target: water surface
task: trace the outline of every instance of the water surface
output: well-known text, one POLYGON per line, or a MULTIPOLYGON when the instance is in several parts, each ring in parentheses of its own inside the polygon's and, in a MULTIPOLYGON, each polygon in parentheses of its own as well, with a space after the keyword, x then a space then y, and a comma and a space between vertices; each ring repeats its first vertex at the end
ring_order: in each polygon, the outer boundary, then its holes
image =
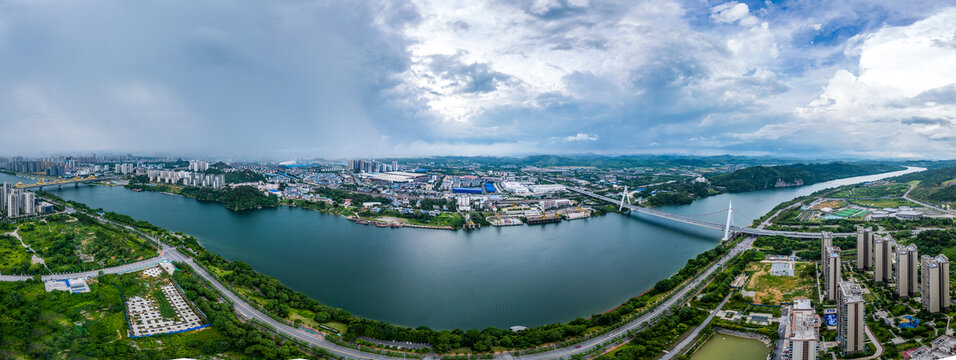
MULTIPOLYGON (((85 186, 46 189, 62 197, 148 221, 156 225, 195 236, 204 247, 230 260, 240 260, 327 305, 343 308, 357 315, 407 326, 428 326, 436 329, 529 326, 566 321, 606 311, 651 288, 654 283, 677 272, 691 258, 717 245, 721 232, 653 218, 646 215, 609 215, 595 218, 532 226, 517 226, 466 231, 380 228, 355 224, 342 217, 304 209, 284 207, 235 213, 216 203, 206 203, 179 196, 149 192, 135 192, 119 187, 85 186)), ((707 214, 726 209, 730 200, 741 215, 735 218, 737 224, 749 224, 747 217, 759 217, 779 203, 823 188, 897 175, 858 177, 801 187, 712 196, 685 206, 669 206, 661 209, 685 215, 707 214)), ((723 213, 703 217, 722 224, 726 219, 723 213)), ((0 173, 0 181, 27 181, 0 173)))

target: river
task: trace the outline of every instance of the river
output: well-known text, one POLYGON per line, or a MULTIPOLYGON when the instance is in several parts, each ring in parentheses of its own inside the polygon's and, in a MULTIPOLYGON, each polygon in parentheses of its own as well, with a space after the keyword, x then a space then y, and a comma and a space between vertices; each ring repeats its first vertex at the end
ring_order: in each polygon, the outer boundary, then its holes
MULTIPOLYGON (((135 192, 119 187, 81 185, 47 189, 66 199, 128 215, 174 231, 180 231, 195 236, 204 247, 230 260, 240 260, 327 305, 343 308, 359 316, 412 327, 424 325, 434 329, 530 326, 566 321, 606 311, 652 287, 658 281, 677 272, 690 259, 718 244, 721 232, 639 215, 612 215, 545 225, 487 228, 474 231, 380 228, 355 224, 341 217, 288 206, 235 213, 216 203, 206 203, 179 196, 150 192, 135 192)), ((829 187, 874 180, 904 173, 899 172, 837 180, 808 186, 712 196, 684 206, 668 206, 660 209, 684 215, 707 214, 726 209, 730 200, 736 212, 749 217, 760 217, 779 203, 829 187)), ((34 182, 1 173, 0 182, 34 182)), ((726 214, 714 214, 703 218, 723 224, 726 214)), ((738 215, 734 222, 749 225, 750 220, 738 215)))

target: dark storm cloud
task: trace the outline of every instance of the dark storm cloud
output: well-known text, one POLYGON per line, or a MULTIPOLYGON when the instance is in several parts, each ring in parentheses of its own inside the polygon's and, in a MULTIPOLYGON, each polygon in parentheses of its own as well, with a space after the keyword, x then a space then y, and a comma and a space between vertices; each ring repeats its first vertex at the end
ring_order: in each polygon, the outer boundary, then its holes
MULTIPOLYGON (((228 155, 331 156, 432 155, 444 153, 508 154, 538 152, 668 152, 817 153, 833 141, 791 134, 811 115, 844 104, 821 93, 839 70, 860 75, 858 45, 887 26, 907 26, 942 11, 945 4, 878 1, 820 1, 738 2, 546 0, 452 2, 421 0, 397 1, 291 0, 255 2, 89 0, 58 2, 0 0, 0 153, 76 151, 185 151, 228 155), (716 8, 735 10, 716 21, 716 8)), ((881 117, 879 131, 912 130, 915 140, 893 144, 900 148, 917 148, 912 141, 950 139, 956 84, 943 84, 917 95, 886 100, 883 106, 900 110, 899 114, 881 117)), ((953 36, 935 39, 936 48, 951 49, 953 36)))

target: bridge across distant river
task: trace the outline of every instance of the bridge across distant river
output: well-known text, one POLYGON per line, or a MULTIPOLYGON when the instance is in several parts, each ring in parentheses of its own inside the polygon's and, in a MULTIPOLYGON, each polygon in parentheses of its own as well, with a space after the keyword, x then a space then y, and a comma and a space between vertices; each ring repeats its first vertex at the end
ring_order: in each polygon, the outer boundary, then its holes
MULTIPOLYGON (((622 203, 623 207, 635 212, 646 214, 657 217, 689 224, 723 231, 727 231, 727 225, 716 223, 681 215, 674 214, 650 208, 638 206, 626 203, 622 203)), ((729 233, 743 233, 762 236, 771 236, 780 235, 788 237, 801 238, 822 238, 822 232, 801 232, 770 230, 729 225, 729 233)), ((609 202, 617 205, 620 200, 597 194, 593 192, 579 188, 569 186, 569 190, 575 192, 597 199, 609 202)), ((848 236, 855 235, 855 233, 835 233, 834 236, 848 236)))

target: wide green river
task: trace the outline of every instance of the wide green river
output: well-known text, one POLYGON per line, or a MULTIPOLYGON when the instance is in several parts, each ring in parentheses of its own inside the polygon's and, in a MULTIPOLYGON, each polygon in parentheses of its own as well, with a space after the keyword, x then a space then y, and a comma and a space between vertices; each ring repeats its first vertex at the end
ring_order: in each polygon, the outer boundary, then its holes
MULTIPOLYGON (((426 326, 436 329, 529 326, 566 321, 603 312, 652 287, 654 283, 677 272, 691 258, 717 245, 721 232, 639 215, 609 215, 595 218, 534 226, 517 226, 464 231, 380 228, 355 224, 342 217, 296 208, 283 207, 235 213, 216 203, 205 203, 174 195, 131 191, 121 187, 83 186, 45 189, 62 197, 131 216, 171 230, 192 234, 208 249, 228 259, 241 261, 326 304, 345 309, 356 315, 407 326, 426 326)), ((730 200, 739 213, 756 219, 781 202, 828 187, 873 180, 902 173, 898 172, 832 181, 808 186, 735 194, 725 194, 701 199, 690 205, 665 207, 661 210, 687 215, 706 214, 726 209, 730 200)), ((0 173, 0 181, 34 182, 0 173)), ((715 214, 703 218, 723 224, 726 215, 715 214)), ((750 219, 735 217, 736 222, 749 224, 750 219)))

